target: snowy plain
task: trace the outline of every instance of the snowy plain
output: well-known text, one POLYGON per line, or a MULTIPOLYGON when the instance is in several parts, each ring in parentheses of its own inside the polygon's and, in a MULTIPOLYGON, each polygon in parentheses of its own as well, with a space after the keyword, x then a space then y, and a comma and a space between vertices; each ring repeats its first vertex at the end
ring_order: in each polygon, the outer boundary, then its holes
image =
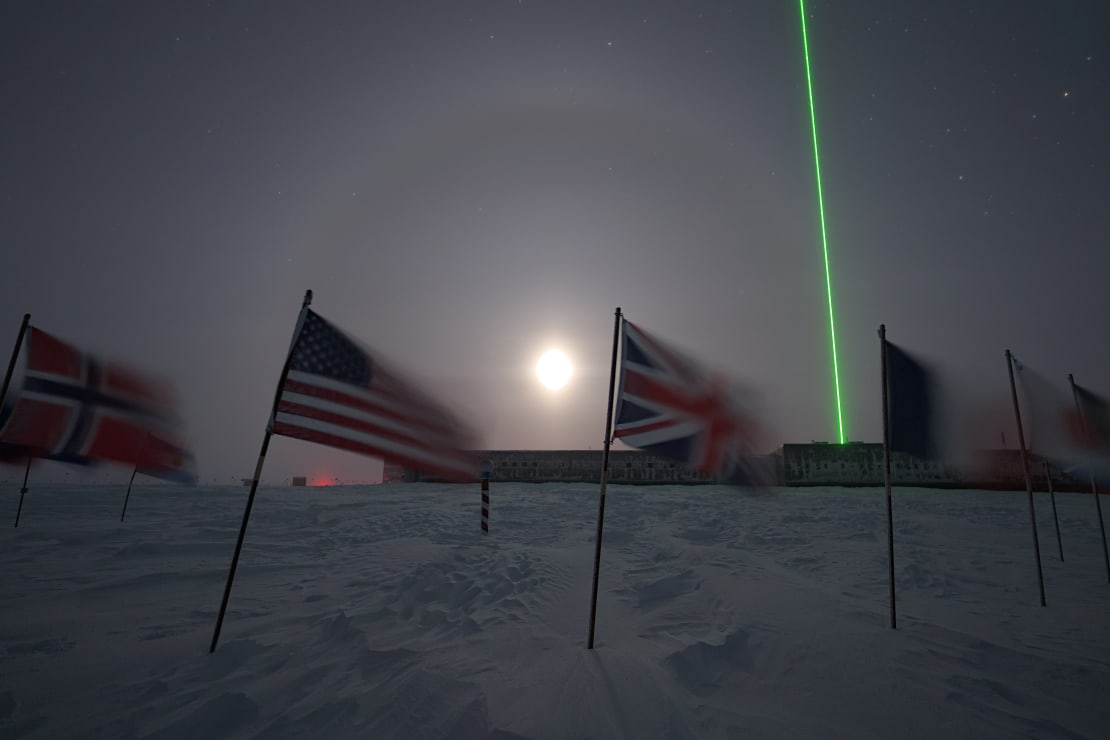
MULTIPOLYGON (((31 486, 19 526, 0 529, 3 599, 0 609, 0 737, 33 738, 1021 738, 1110 737, 1110 597, 1091 495, 1057 494, 1065 562, 1059 560, 1047 493, 1036 496, 1048 607, 1039 606, 1025 493, 896 489, 894 508, 899 630, 889 630, 884 503, 882 489, 777 489, 760 494, 717 486, 610 487, 607 499, 595 650, 585 649, 599 487, 585 484, 495 484, 491 485, 491 534, 479 533, 479 486, 406 484, 321 488, 261 488, 256 500, 219 646, 209 655, 210 640, 247 493, 246 488, 135 486, 124 523, 118 522, 122 488, 31 486)), ((19 493, 7 497, 13 517, 19 493)))

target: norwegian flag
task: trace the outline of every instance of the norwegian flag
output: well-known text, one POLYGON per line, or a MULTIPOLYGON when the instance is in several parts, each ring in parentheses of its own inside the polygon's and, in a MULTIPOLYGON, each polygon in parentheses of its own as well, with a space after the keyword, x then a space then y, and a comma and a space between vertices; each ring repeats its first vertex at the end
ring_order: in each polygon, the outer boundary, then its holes
POLYGON ((684 462, 725 482, 766 483, 765 477, 750 464, 760 427, 751 411, 744 408, 736 391, 723 377, 708 372, 696 363, 628 321, 623 319, 621 368, 614 437, 631 446, 684 462))
POLYGON ((467 452, 469 435, 449 411, 386 369, 355 341, 307 307, 289 357, 289 367, 270 426, 273 433, 385 459, 415 470, 453 481, 472 481, 477 478, 478 464, 472 453, 467 452))
POLYGON ((10 408, 6 408, 0 423, 0 443, 9 459, 17 454, 85 465, 107 460, 136 466, 142 473, 181 480, 192 479, 192 457, 179 441, 171 395, 164 385, 118 364, 100 360, 35 327, 28 327, 26 338, 26 364, 22 386, 10 408))

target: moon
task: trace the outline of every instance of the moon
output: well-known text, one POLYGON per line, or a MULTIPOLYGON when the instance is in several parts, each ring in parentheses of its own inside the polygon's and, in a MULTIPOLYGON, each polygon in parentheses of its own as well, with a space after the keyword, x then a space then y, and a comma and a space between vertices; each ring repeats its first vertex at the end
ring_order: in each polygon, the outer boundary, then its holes
POLYGON ((541 356, 536 367, 536 373, 541 383, 551 390, 559 390, 567 383, 573 372, 573 367, 570 361, 564 353, 557 349, 550 349, 541 356))

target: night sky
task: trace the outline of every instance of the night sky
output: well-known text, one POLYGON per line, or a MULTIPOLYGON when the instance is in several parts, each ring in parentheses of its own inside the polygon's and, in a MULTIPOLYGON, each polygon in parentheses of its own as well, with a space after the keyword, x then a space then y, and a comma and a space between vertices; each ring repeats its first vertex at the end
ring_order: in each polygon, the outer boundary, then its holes
MULTIPOLYGON (((5 358, 25 311, 36 326, 82 346, 171 377, 179 389, 202 480, 225 482, 251 473, 304 290, 315 290, 314 308, 453 404, 493 448, 584 448, 602 445, 614 311, 758 389, 780 441, 834 440, 836 427, 812 143, 798 2, 403 2, 7 2, 0 10, 0 226, 3 242, 0 338, 5 358), (537 382, 532 366, 551 345, 565 350, 577 371, 567 388, 553 394, 537 382)), ((1008 394, 1004 349, 1064 385, 1067 372, 1095 390, 1110 393, 1110 332, 1106 323, 1110 197, 1110 2, 956 2, 811 1, 807 12, 847 437, 880 440, 879 323, 894 342, 923 354, 979 394, 1008 394)), ((270 448, 265 479, 298 475, 376 479, 377 462, 279 437, 270 448)))

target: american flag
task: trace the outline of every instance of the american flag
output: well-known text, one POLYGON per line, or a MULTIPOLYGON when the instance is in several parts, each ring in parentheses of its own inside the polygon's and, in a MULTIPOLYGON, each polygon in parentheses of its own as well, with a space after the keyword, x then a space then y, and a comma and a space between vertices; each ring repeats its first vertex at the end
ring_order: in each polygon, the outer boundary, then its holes
POLYGON ((29 327, 26 337, 26 364, 22 386, 12 405, 4 410, 0 424, 0 443, 9 459, 17 454, 85 465, 105 460, 138 466, 143 473, 181 480, 192 478, 192 457, 179 440, 174 406, 168 386, 114 362, 104 362, 35 327, 29 327))
POLYGON ((470 481, 477 479, 478 463, 467 449, 468 436, 463 427, 448 410, 374 361, 362 346, 308 308, 292 348, 288 372, 282 385, 271 428, 274 433, 376 457, 449 480, 470 481))
POLYGON ((684 462, 723 481, 746 482, 766 482, 750 463, 760 428, 751 412, 743 408, 734 388, 720 376, 711 374, 698 364, 628 321, 623 320, 620 380, 614 437, 633 447, 684 462))

